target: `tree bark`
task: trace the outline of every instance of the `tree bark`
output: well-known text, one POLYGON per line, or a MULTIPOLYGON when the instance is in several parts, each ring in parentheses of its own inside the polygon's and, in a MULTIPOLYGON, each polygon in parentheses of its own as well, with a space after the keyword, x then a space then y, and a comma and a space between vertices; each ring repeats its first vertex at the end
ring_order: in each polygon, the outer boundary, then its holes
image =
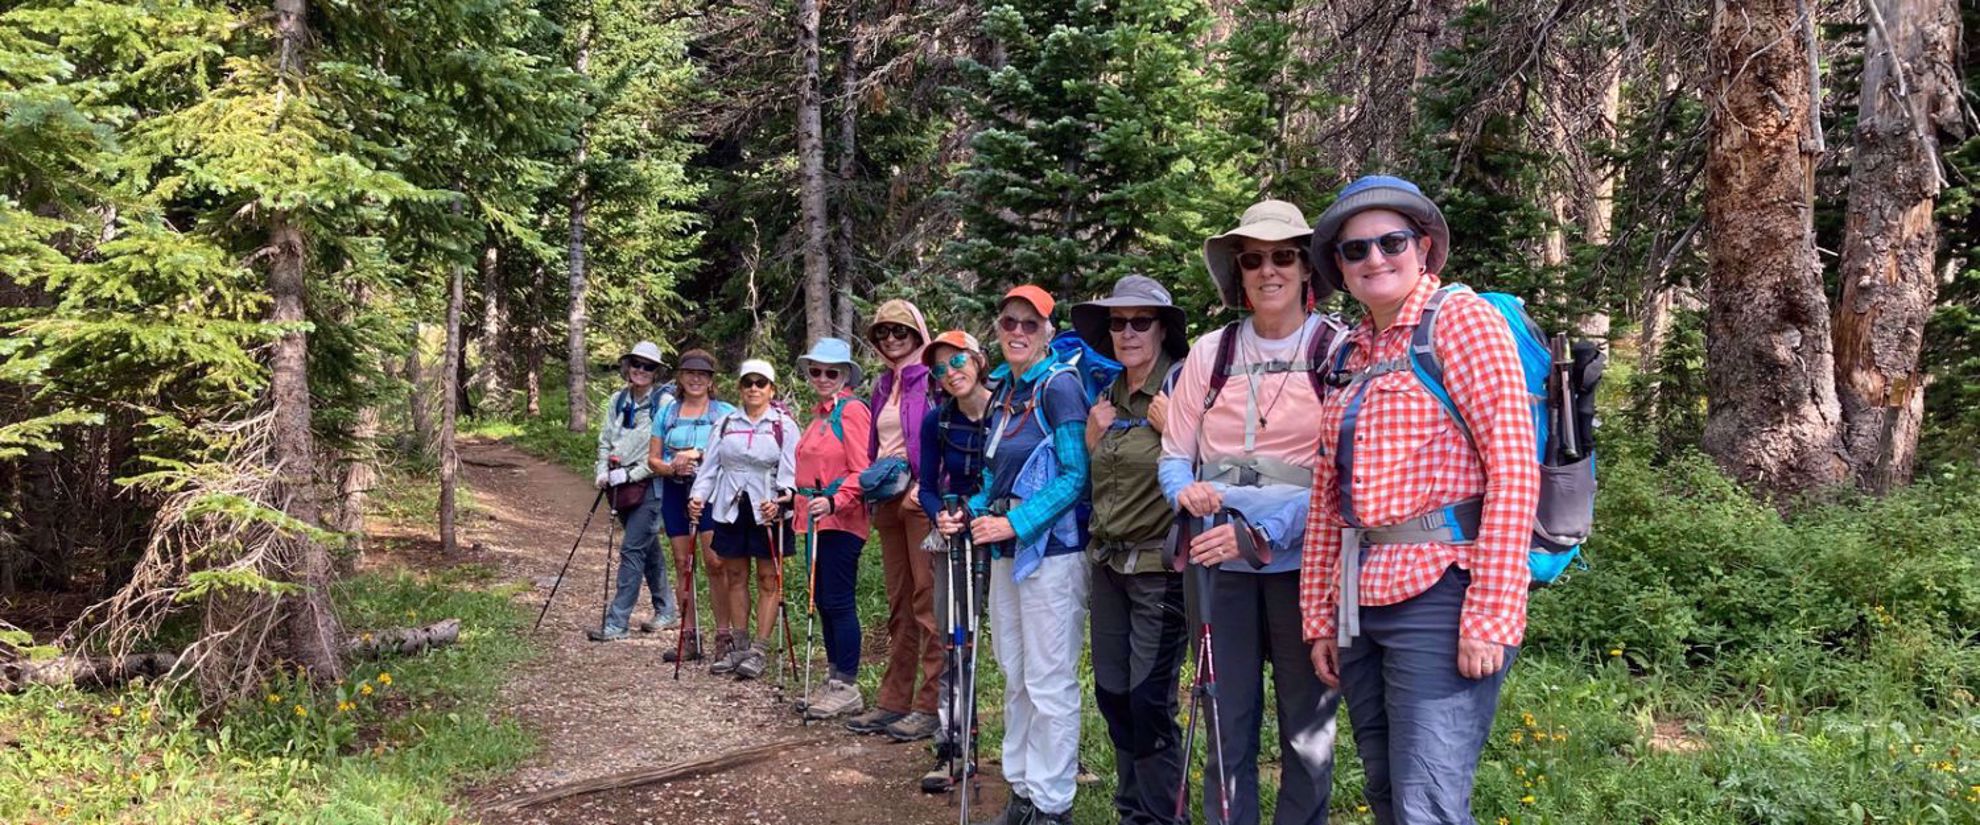
MULTIPOLYGON (((579 125, 574 161, 575 170, 572 191, 569 197, 569 301, 567 341, 568 395, 567 429, 572 432, 589 431, 588 419, 589 407, 586 384, 588 378, 586 297, 585 242, 588 201, 588 177, 587 173, 589 126, 588 122, 579 125)), ((588 16, 578 26, 574 70, 582 77, 588 77, 591 47, 592 22, 588 16)))
POLYGON ((409 451, 424 458, 431 449, 432 422, 424 382, 424 369, 421 359, 421 351, 424 342, 421 323, 415 322, 412 328, 410 342, 404 361, 402 376, 408 387, 408 410, 410 422, 409 451))
POLYGON ((819 0, 798 0, 798 23, 801 70, 797 118, 801 208, 804 233, 802 248, 804 275, 806 342, 828 335, 832 328, 829 262, 827 258, 828 222, 825 191, 820 84, 819 0))
POLYGON ((1838 394, 1845 422, 1844 441, 1855 476, 1863 489, 1880 495, 1911 480, 1923 409, 1924 376, 1918 362, 1925 328, 1937 295, 1935 203, 1942 186, 1938 135, 1958 130, 1959 82, 1953 57, 1959 29, 1958 11, 1950 0, 1863 0, 1871 23, 1867 37, 1841 262, 1842 297, 1834 319, 1838 394))
POLYGON ((357 445, 344 463, 339 489, 339 504, 335 528, 347 536, 346 553, 340 557, 339 573, 353 573, 361 561, 365 546, 365 517, 369 492, 377 482, 376 443, 382 416, 377 406, 368 404, 359 410, 351 438, 357 445))
POLYGON ((524 343, 525 353, 525 377, 526 411, 531 418, 541 415, 541 374, 545 356, 542 308, 538 298, 544 291, 547 280, 547 268, 539 262, 533 269, 527 339, 524 343))
POLYGON ((471 385, 482 391, 481 407, 488 412, 499 415, 510 411, 509 386, 513 360, 510 353, 507 332, 507 293, 502 283, 499 245, 491 238, 484 246, 480 260, 480 271, 482 286, 481 362, 475 372, 471 385))
MULTIPOLYGON (((835 312, 833 327, 837 336, 844 340, 854 340, 855 309, 853 296, 858 288, 855 271, 855 227, 851 208, 858 167, 857 159, 858 75, 860 68, 860 44, 857 19, 848 22, 849 30, 841 70, 839 133, 837 235, 835 246, 839 284, 833 301, 835 312)), ((857 8, 848 8, 848 18, 856 17, 857 8)))
MULTIPOLYGON (((450 287, 446 318, 446 351, 443 370, 444 394, 439 435, 440 451, 440 485, 438 511, 440 538, 443 557, 453 558, 457 552, 456 507, 459 457, 456 447, 457 391, 460 387, 462 344, 461 320, 464 307, 464 266, 457 262, 450 266, 450 287)), ((454 210, 459 214, 458 202, 454 210)))
POLYGON ((1707 388, 1711 400, 1702 445, 1736 479, 1764 493, 1797 494, 1836 484, 1846 478, 1828 310, 1813 236, 1813 174, 1818 146, 1814 129, 1809 44, 1801 35, 1803 16, 1814 9, 1795 0, 1716 0, 1707 50, 1711 77, 1705 193, 1710 260, 1707 325, 1707 388))

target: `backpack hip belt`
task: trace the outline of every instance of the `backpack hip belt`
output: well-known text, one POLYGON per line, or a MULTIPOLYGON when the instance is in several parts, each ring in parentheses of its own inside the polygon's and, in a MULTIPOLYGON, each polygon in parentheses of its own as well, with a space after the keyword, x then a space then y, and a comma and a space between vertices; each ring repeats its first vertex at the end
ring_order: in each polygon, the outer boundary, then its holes
POLYGON ((1126 568, 1133 571, 1138 564, 1140 554, 1145 551, 1162 552, 1166 542, 1166 536, 1141 541, 1101 540, 1093 540, 1089 546, 1089 559, 1097 564, 1103 564, 1118 555, 1127 554, 1126 568))
POLYGON ((1203 463, 1198 470, 1198 480, 1216 482, 1242 487, 1260 487, 1272 484, 1311 487, 1313 470, 1273 458, 1255 456, 1246 458, 1226 458, 1203 463))
POLYGON ((1360 568, 1368 549, 1376 545, 1432 544, 1468 545, 1474 543, 1482 518, 1483 498, 1476 497, 1438 508, 1396 524, 1376 527, 1352 526, 1341 528, 1340 585, 1337 601, 1337 645, 1347 648, 1359 634, 1360 568))

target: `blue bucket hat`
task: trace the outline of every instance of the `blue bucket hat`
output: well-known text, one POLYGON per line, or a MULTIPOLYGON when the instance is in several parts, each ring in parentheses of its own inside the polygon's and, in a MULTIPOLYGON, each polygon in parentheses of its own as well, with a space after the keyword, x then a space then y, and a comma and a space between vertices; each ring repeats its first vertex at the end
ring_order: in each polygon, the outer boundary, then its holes
POLYGON ((812 346, 811 350, 797 359, 800 368, 808 368, 809 364, 842 366, 848 372, 845 384, 847 388, 859 386, 862 376, 861 369, 854 359, 850 345, 844 340, 832 337, 824 337, 817 340, 812 346))
POLYGON ((1417 185, 1398 176, 1370 175, 1356 179, 1341 190, 1334 201, 1316 222, 1310 242, 1309 257, 1320 279, 1335 290, 1343 289, 1343 276, 1335 261, 1335 244, 1342 225, 1355 214, 1372 209, 1381 209, 1395 212, 1410 220, 1418 230, 1434 240, 1425 264, 1429 273, 1440 274, 1447 260, 1450 244, 1450 232, 1445 219, 1438 207, 1423 194, 1417 185))

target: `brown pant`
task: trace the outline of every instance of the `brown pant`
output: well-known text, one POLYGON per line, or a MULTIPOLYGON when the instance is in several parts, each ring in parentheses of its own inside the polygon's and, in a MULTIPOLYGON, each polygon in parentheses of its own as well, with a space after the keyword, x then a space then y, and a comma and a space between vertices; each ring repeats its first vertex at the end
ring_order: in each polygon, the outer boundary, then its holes
POLYGON ((879 708, 895 712, 918 711, 932 714, 938 709, 940 676, 945 666, 946 652, 934 617, 934 573, 929 554, 920 548, 932 525, 920 511, 907 509, 905 496, 877 507, 871 524, 881 540, 883 568, 888 599, 888 660, 876 703, 879 708), (917 658, 922 676, 920 687, 916 690, 917 658))

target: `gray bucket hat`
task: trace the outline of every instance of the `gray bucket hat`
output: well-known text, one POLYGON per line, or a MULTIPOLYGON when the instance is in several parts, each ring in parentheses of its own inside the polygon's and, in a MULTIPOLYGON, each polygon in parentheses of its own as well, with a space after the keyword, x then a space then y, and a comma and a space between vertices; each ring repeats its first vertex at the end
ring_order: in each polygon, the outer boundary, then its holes
POLYGON ((1343 288, 1342 275, 1335 262, 1335 246, 1341 226, 1356 213, 1373 209, 1393 211, 1412 221, 1418 230, 1434 240, 1425 265, 1430 274, 1440 274, 1447 260, 1450 243, 1450 233, 1447 222, 1437 206, 1425 196, 1415 184, 1398 177, 1373 175, 1356 179, 1341 190, 1333 203, 1321 216, 1315 226, 1310 245, 1309 255, 1319 278, 1325 282, 1330 290, 1343 288))
POLYGON ((842 366, 847 370, 845 386, 850 388, 859 386, 862 377, 862 370, 853 358, 852 349, 846 341, 832 337, 822 337, 812 345, 811 350, 797 359, 798 365, 807 368, 810 364, 842 366))
POLYGON ((1174 305, 1170 292, 1153 278, 1132 273, 1116 281, 1110 297, 1079 303, 1071 309, 1071 322, 1078 335, 1090 346, 1109 358, 1115 357, 1109 326, 1109 308, 1137 307, 1156 309, 1165 330, 1163 348, 1173 359, 1180 360, 1187 355, 1190 345, 1186 332, 1186 317, 1182 309, 1174 305))

